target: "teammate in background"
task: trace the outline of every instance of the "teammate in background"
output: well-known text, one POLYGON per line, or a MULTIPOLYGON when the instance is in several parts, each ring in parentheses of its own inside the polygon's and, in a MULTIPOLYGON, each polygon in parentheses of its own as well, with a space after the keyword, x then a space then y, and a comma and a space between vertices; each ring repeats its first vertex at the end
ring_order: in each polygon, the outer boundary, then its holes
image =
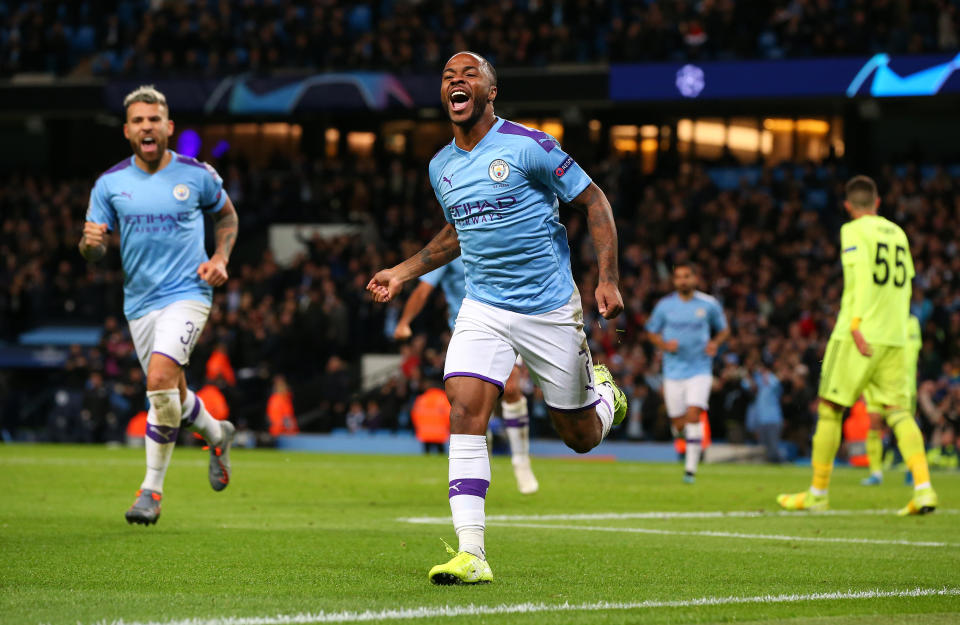
MULTIPOLYGON (((883 423, 883 415, 878 412, 869 412, 870 428, 867 434, 866 449, 869 465, 870 475, 862 480, 861 484, 866 486, 882 485, 883 477, 883 452, 884 446, 882 437, 883 423)), ((917 370, 919 355, 922 345, 922 338, 919 320, 911 314, 908 321, 907 330, 907 339, 904 355, 906 360, 905 367, 909 385, 911 414, 915 417, 917 405, 917 370)), ((868 405, 874 405, 867 394, 866 401, 868 405)))
POLYGON ((708 408, 712 381, 712 362, 720 346, 730 334, 722 307, 714 297, 696 290, 698 277, 691 263, 681 262, 674 265, 673 278, 676 291, 658 301, 646 326, 648 336, 656 348, 663 351, 663 390, 664 400, 674 436, 684 435, 685 441, 685 470, 683 481, 693 485, 701 452, 703 433, 699 415, 708 408))
POLYGON ((825 510, 828 506, 828 486, 841 436, 841 416, 844 407, 850 407, 863 393, 868 397, 868 412, 881 412, 897 439, 898 446, 915 480, 914 497, 898 514, 924 514, 934 510, 939 502, 931 484, 922 436, 910 410, 910 383, 905 366, 911 281, 915 273, 907 237, 899 226, 876 214, 880 201, 874 181, 867 176, 856 176, 847 182, 844 206, 851 219, 841 230, 841 255, 844 279, 844 287, 839 315, 825 352, 819 391, 818 422, 814 436, 812 453, 813 479, 809 490, 794 494, 781 494, 777 502, 786 510, 825 510))
POLYGON ((230 477, 229 449, 234 435, 234 425, 214 420, 194 393, 187 388, 183 370, 208 318, 213 288, 227 281, 227 263, 237 237, 238 221, 235 208, 222 187, 222 179, 210 166, 166 149, 173 127, 164 95, 151 86, 142 86, 125 97, 126 121, 123 128, 134 154, 108 170, 98 179, 92 191, 79 251, 89 261, 98 261, 106 253, 107 233, 119 228, 121 257, 124 274, 124 309, 139 360, 147 376, 148 417, 145 443, 147 471, 135 502, 125 515, 128 523, 155 524, 160 514, 164 478, 181 425, 202 435, 211 448, 208 479, 216 492, 226 488, 230 477), (204 248, 204 213, 212 214, 215 221, 216 252, 209 260, 204 248))
POLYGON ((595 294, 600 314, 611 320, 623 311, 623 303, 618 288, 617 236, 612 211, 604 194, 550 135, 500 118, 493 113, 498 84, 495 71, 486 59, 468 51, 450 57, 442 71, 441 100, 453 127, 454 140, 434 155, 429 167, 430 180, 448 223, 421 252, 393 267, 378 272, 367 285, 377 302, 387 302, 399 293, 404 283, 463 256, 467 290, 447 352, 444 379, 452 407, 449 458, 449 500, 460 550, 448 549, 453 559, 430 570, 429 577, 436 584, 489 582, 494 579, 484 551, 485 497, 491 479, 485 434, 492 411, 519 353, 542 390, 553 423, 564 442, 579 454, 593 449, 626 414, 626 399, 605 367, 593 365, 585 334, 580 298, 571 273, 569 248, 565 228, 559 223, 558 198, 585 211, 598 260, 599 276, 595 294))
MULTIPOLYGON (((529 452, 529 418, 526 398, 520 388, 522 359, 518 357, 517 362, 505 383, 501 402, 502 414, 511 451, 511 459, 519 491, 523 494, 534 494, 540 487, 532 470, 529 452)), ((394 338, 401 340, 409 339, 412 334, 410 323, 421 312, 434 288, 439 285, 444 293, 448 307, 448 323, 452 333, 455 329, 455 321, 461 305, 466 295, 462 260, 458 257, 449 263, 421 277, 419 283, 406 302, 394 333, 394 338)))

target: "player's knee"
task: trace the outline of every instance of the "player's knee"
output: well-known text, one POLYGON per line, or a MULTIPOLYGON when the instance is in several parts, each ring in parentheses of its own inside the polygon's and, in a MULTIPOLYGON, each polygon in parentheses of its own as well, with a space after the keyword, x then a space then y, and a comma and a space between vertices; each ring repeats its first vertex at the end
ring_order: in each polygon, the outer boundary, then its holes
POLYGON ((510 403, 514 403, 520 400, 523 396, 518 382, 514 379, 514 375, 509 377, 504 386, 503 394, 502 398, 504 402, 510 403))
POLYGON ((179 368, 172 369, 157 367, 150 367, 147 376, 146 384, 148 391, 152 391, 172 389, 177 389, 179 386, 179 368))
POLYGON ((564 441, 567 446, 578 454, 584 454, 589 452, 599 444, 598 437, 590 434, 575 433, 564 437, 564 441))
POLYGON ((450 428, 451 434, 474 434, 485 433, 486 429, 486 424, 480 422, 485 420, 481 418, 478 412, 466 403, 456 399, 451 400, 450 421, 450 428))

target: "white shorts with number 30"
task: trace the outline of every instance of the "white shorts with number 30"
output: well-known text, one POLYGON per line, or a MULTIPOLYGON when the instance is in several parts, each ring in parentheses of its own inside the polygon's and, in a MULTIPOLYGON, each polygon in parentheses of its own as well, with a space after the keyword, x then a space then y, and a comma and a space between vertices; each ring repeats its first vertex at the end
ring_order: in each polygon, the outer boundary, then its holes
POLYGON ((583 317, 579 293, 575 290, 569 301, 558 309, 542 314, 520 314, 468 299, 464 300, 456 321, 455 329, 447 350, 444 379, 461 376, 480 378, 502 389, 520 355, 533 380, 541 389, 548 407, 562 411, 573 411, 596 405, 599 401, 595 386, 592 360, 583 328, 583 317))
POLYGON ((141 317, 129 321, 130 332, 138 358, 144 371, 147 371, 149 362, 153 353, 161 354, 183 366, 189 364, 190 356, 209 316, 210 306, 204 302, 189 300, 181 300, 172 303, 163 308, 152 311, 141 317))

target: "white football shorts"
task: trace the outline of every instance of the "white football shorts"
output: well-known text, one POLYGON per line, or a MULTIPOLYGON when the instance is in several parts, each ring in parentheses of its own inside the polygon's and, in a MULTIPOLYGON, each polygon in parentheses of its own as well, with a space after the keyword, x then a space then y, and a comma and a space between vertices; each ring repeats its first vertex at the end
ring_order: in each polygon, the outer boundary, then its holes
POLYGON ((152 354, 157 353, 167 357, 185 367, 189 362, 191 353, 208 319, 210 308, 205 302, 190 300, 181 300, 172 303, 163 308, 152 311, 141 317, 129 321, 130 332, 138 358, 145 373, 152 354))
POLYGON ((684 417, 689 407, 696 407, 704 410, 708 408, 713 379, 711 374, 703 374, 684 379, 663 379, 663 394, 668 416, 672 418, 684 417))
POLYGON ((599 401, 595 388, 592 360, 583 328, 583 317, 579 293, 575 290, 569 301, 558 309, 542 314, 530 315, 513 312, 468 299, 464 300, 456 321, 456 326, 447 351, 444 379, 461 376, 477 378, 495 384, 501 391, 520 355, 534 382, 541 388, 547 407, 560 411, 574 411, 596 405, 599 401))

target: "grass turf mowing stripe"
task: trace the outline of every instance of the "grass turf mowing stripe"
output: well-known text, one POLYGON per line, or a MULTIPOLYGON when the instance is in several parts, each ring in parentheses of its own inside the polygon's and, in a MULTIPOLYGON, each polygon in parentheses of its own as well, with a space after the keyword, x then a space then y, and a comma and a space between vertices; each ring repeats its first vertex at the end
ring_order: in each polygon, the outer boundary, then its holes
POLYGON ((917 588, 908 590, 870 590, 822 593, 769 595, 746 597, 729 596, 723 597, 704 597, 684 600, 624 602, 608 602, 548 604, 542 603, 503 604, 490 606, 470 604, 461 606, 426 606, 373 611, 318 612, 256 617, 222 617, 142 622, 118 620, 109 621, 101 620, 95 625, 304 625, 326 623, 350 623, 451 617, 586 611, 618 611, 669 608, 716 606, 739 604, 793 603, 815 601, 876 599, 881 598, 911 598, 933 596, 960 596, 960 588, 917 588))
MULTIPOLYGON (((714 511, 696 512, 674 511, 657 511, 625 513, 546 514, 542 515, 486 515, 486 521, 547 521, 602 520, 667 519, 749 518, 791 517, 800 518, 807 516, 882 516, 896 514, 896 509, 870 509, 868 510, 838 510, 812 511, 801 514, 791 511, 714 511)), ((420 524, 430 524, 451 523, 451 517, 435 516, 431 517, 419 517, 399 518, 397 521, 420 524)), ((937 514, 957 514, 960 510, 937 508, 937 514)))

